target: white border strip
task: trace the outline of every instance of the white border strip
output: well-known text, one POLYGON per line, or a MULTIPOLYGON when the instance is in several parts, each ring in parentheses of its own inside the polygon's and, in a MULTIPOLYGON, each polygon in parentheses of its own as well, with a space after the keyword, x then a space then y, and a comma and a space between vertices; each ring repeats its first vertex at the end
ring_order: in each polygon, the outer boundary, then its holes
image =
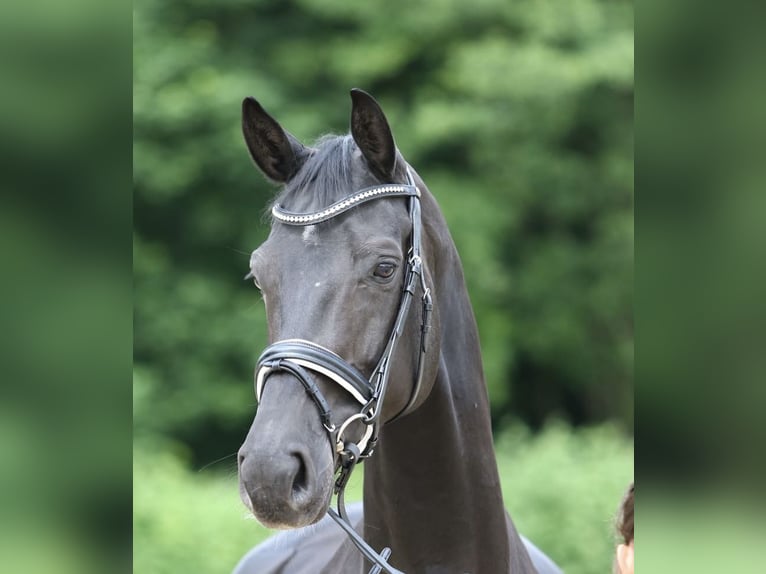
MULTIPOLYGON (((315 363, 301 359, 294 359, 281 359, 284 361, 290 361, 312 371, 318 372, 334 381, 350 394, 362 405, 367 404, 368 400, 358 392, 354 386, 341 376, 315 363)), ((263 366, 259 370, 256 376, 256 400, 260 402, 266 376, 273 370, 269 367, 263 366)))

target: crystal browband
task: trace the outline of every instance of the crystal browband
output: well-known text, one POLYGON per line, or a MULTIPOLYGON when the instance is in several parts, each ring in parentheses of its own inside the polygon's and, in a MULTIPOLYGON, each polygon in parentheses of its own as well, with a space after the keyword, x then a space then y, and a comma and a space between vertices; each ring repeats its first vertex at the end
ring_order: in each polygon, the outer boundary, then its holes
POLYGON ((370 200, 385 196, 408 196, 420 197, 420 193, 415 185, 400 185, 391 185, 376 186, 364 189, 320 211, 312 213, 299 213, 287 211, 277 204, 272 209, 272 215, 279 222, 290 225, 303 226, 316 224, 333 218, 341 213, 370 200))

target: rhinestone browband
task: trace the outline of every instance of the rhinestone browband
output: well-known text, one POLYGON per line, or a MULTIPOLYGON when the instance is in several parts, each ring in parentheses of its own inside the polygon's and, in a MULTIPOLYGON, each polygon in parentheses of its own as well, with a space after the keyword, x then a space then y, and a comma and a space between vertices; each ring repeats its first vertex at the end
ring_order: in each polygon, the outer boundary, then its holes
POLYGON ((287 211, 277 204, 272 209, 272 216, 278 221, 285 224, 299 226, 316 224, 330 219, 364 202, 384 196, 413 196, 420 197, 420 193, 417 187, 413 185, 393 185, 389 184, 367 188, 345 198, 320 211, 312 213, 298 213, 287 211))

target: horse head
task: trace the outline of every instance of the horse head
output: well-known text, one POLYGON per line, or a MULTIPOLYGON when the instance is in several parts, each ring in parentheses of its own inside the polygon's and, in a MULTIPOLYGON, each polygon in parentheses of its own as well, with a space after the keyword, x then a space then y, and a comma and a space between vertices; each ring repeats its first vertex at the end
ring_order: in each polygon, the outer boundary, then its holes
POLYGON ((333 491, 334 477, 349 444, 357 447, 361 456, 370 454, 376 437, 371 429, 417 408, 430 391, 438 366, 438 310, 430 300, 431 264, 420 256, 420 194, 428 192, 397 150, 390 127, 378 103, 362 90, 352 90, 351 135, 322 137, 312 148, 304 145, 281 127, 252 97, 243 102, 242 128, 250 156, 266 177, 283 186, 274 203, 272 228, 266 241, 252 253, 249 272, 262 294, 266 309, 270 345, 260 359, 256 374, 257 413, 238 456, 241 497, 259 521, 272 528, 296 528, 315 523, 326 513, 333 491), (432 325, 428 346, 437 350, 425 354, 425 334, 432 325), (384 372, 384 399, 379 401, 381 368, 384 372))

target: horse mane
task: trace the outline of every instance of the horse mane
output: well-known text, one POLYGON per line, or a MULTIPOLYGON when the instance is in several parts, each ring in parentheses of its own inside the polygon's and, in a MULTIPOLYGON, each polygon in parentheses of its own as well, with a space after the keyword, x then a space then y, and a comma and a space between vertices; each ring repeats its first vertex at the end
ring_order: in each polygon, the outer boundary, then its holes
POLYGON ((328 134, 319 138, 315 143, 312 151, 300 169, 277 196, 275 202, 289 209, 312 210, 326 207, 346 196, 354 187, 352 168, 353 153, 357 148, 351 134, 341 135, 328 134), (306 195, 305 190, 310 188, 312 193, 306 195))

